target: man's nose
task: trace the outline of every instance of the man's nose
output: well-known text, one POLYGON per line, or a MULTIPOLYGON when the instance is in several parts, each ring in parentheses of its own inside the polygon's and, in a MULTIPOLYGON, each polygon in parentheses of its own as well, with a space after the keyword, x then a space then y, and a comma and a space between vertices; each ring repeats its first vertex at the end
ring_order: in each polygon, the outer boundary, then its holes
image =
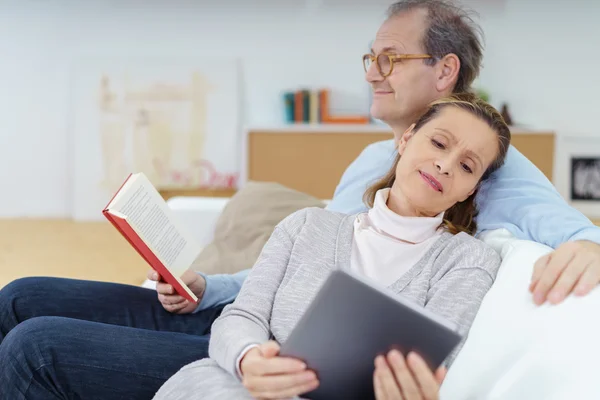
POLYGON ((375 62, 372 62, 369 66, 365 75, 366 81, 370 83, 379 82, 383 81, 384 79, 379 72, 375 62))

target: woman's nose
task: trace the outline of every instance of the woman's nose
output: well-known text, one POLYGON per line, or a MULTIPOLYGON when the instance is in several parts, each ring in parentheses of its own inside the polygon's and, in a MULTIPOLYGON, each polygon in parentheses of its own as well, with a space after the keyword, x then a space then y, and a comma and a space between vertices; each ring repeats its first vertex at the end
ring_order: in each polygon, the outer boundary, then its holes
POLYGON ((435 162, 435 163, 437 171, 441 174, 450 175, 451 172, 450 163, 446 162, 443 160, 439 160, 435 162))

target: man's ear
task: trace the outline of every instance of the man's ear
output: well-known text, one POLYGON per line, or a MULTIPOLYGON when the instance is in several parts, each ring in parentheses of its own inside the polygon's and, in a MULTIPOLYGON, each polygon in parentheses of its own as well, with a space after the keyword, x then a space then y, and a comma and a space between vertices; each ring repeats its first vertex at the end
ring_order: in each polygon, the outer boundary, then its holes
POLYGON ((402 155, 410 138, 414 135, 414 131, 413 130, 415 126, 414 122, 403 134, 400 139, 398 145, 398 152, 401 156, 402 155))
POLYGON ((435 66, 436 70, 436 87, 439 92, 445 92, 447 91, 452 92, 457 82, 461 64, 460 63, 460 59, 455 54, 451 53, 445 56, 437 62, 435 66))

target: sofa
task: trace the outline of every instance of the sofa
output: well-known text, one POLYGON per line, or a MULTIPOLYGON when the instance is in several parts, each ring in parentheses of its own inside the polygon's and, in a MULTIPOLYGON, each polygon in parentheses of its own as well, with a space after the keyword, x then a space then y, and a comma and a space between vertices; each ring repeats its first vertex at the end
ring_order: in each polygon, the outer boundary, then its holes
MULTIPOLYGON (((513 400, 554 399, 600 399, 600 384, 595 379, 600 372, 595 366, 600 358, 600 292, 597 288, 589 296, 577 297, 571 296, 557 306, 548 305, 534 306, 528 289, 534 262, 552 249, 539 243, 516 239, 506 229, 484 233, 480 238, 494 248, 502 256, 502 264, 495 283, 484 299, 464 346, 450 369, 442 387, 441 399, 509 399, 513 400)), ((167 201, 169 206, 203 246, 208 246, 214 237, 219 218, 230 200, 226 198, 192 197, 174 197, 167 201)), ((147 281, 144 286, 151 288, 152 284, 147 281)))

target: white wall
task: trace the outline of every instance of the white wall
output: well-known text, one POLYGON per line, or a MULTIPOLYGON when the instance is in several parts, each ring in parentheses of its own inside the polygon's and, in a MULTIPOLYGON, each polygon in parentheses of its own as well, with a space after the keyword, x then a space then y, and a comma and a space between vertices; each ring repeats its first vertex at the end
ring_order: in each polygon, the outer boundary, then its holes
MULTIPOLYGON (((206 0, 169 2, 159 1, 22 1, 0 1, 0 56, 0 177, 4 195, 0 197, 0 216, 62 217, 69 215, 69 76, 73 63, 85 58, 167 57, 183 59, 196 56, 237 54, 242 59, 244 123, 252 125, 281 124, 283 115, 281 92, 305 85, 330 87, 333 92, 332 103, 335 111, 366 112, 368 100, 360 58, 381 21, 388 0, 206 0)), ((600 88, 596 73, 600 68, 600 27, 592 24, 600 18, 600 2, 582 0, 549 2, 540 0, 469 0, 479 9, 487 43, 485 65, 479 83, 491 92, 493 104, 508 101, 515 120, 537 128, 556 129, 562 135, 595 136, 595 108, 600 104, 595 98, 600 88)), ((556 170, 556 184, 563 185, 566 171, 556 170)), ((597 146, 600 155, 600 137, 597 146)))
MULTIPOLYGON (((600 156, 600 128, 596 118, 600 115, 600 80, 597 75, 600 70, 600 2, 584 0, 561 0, 553 1, 531 0, 508 0, 500 15, 486 21, 487 48, 485 56, 485 67, 481 75, 481 83, 492 92, 493 99, 497 106, 502 101, 508 101, 515 120, 534 128, 555 130, 558 134, 554 176, 554 184, 562 195, 568 200, 570 187, 570 154, 600 156)), ((574 206, 591 218, 600 218, 600 205, 596 202, 571 202, 574 206)))

